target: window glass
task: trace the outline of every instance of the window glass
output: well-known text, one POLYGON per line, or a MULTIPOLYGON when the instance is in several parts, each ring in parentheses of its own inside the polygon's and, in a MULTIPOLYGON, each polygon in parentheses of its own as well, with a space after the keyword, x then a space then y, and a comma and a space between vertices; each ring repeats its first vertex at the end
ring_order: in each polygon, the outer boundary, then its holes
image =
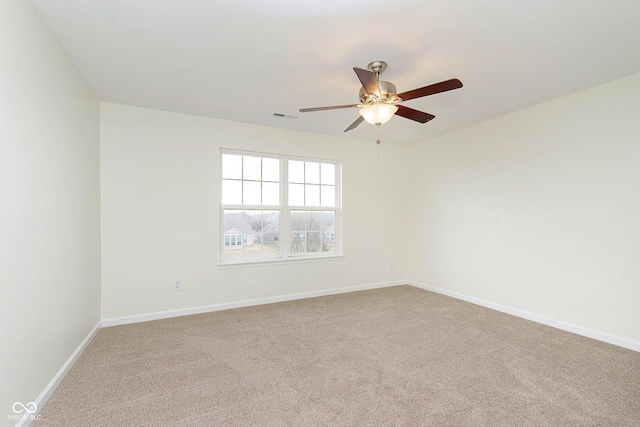
POLYGON ((222 203, 227 205, 240 204, 242 203, 242 181, 229 180, 223 179, 222 182, 222 203))
POLYGON ((262 158, 262 181, 280 182, 279 159, 267 158, 262 158))
POLYGON ((295 211, 291 213, 290 226, 292 231, 306 231, 305 211, 295 211))
POLYGON ((261 163, 262 157, 243 156, 243 164, 242 178, 246 180, 261 181, 261 163))
POLYGON ((222 154, 222 179, 242 179, 242 155, 226 154, 222 154))
POLYGON ((261 183, 253 181, 243 181, 243 205, 261 205, 261 183))
POLYGON ((320 190, 319 185, 305 185, 305 206, 320 206, 320 190))
POLYGON ((262 182, 262 205, 279 205, 279 184, 270 182, 262 182))
POLYGON ((312 184, 320 184, 320 164, 315 162, 305 162, 305 183, 312 184))
POLYGON ((304 161, 289 160, 288 165, 289 163, 288 172, 288 178, 290 183, 305 183, 304 176, 304 161))
POLYGON ((330 185, 335 185, 335 164, 321 163, 321 184, 330 185))
POLYGON ((335 186, 322 185, 320 188, 321 193, 320 196, 321 202, 321 206, 326 207, 335 207, 336 198, 335 191, 335 186))
POLYGON ((289 206, 304 206, 304 184, 289 184, 289 206))

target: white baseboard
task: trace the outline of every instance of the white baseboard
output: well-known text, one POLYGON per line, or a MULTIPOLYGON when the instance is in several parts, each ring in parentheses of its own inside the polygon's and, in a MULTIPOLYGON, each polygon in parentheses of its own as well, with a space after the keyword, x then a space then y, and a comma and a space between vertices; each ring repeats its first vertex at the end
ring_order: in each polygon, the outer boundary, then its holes
POLYGON ((451 297, 481 306, 505 313, 563 330, 587 337, 632 350, 640 352, 640 342, 633 341, 628 339, 583 327, 521 310, 451 291, 409 280, 405 282, 416 287, 451 297))
POLYGON ((385 282, 340 288, 336 288, 270 297, 259 298, 226 303, 222 303, 196 307, 172 310, 135 315, 103 319, 102 326, 107 327, 149 321, 218 311, 237 308, 282 302, 322 296, 332 295, 352 292, 386 287, 407 284, 407 281, 395 281, 391 282, 385 282))
MULTIPOLYGON (((33 418, 37 417, 38 413, 53 393, 63 379, 101 328, 103 322, 99 321, 98 322, 76 349, 36 399, 33 401, 37 407, 37 412, 31 414, 33 418)), ((32 417, 25 417, 18 421, 15 427, 26 427, 30 425, 32 421, 32 417)))

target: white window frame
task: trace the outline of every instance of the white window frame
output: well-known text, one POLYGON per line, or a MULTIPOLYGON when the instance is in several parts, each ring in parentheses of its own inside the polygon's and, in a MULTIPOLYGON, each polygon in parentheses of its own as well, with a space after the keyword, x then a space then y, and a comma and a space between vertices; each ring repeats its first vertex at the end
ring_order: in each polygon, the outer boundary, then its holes
POLYGON ((340 161, 336 160, 285 155, 270 153, 228 149, 222 148, 220 152, 219 159, 220 183, 219 187, 220 191, 219 203, 220 209, 220 255, 219 266, 245 266, 256 264, 321 261, 334 259, 343 257, 342 248, 342 166, 340 161), (280 160, 280 179, 279 183, 280 205, 258 205, 222 204, 222 154, 275 158, 280 160), (279 229, 280 253, 276 256, 267 256, 228 258, 224 258, 225 243, 224 222, 224 210, 266 210, 279 211, 279 229), (289 206, 288 193, 288 165, 290 160, 323 163, 329 163, 335 165, 335 207, 309 206, 289 206), (302 211, 335 211, 335 228, 334 232, 335 250, 326 252, 300 253, 290 253, 291 237, 290 220, 292 211, 302 211))

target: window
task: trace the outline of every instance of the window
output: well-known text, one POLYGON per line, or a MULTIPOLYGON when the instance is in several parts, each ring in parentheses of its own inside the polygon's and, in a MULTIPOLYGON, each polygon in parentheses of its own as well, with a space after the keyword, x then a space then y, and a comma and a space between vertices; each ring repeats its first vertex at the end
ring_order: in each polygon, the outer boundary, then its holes
POLYGON ((222 198, 221 202, 222 232, 221 243, 222 253, 221 263, 259 262, 335 256, 340 254, 340 166, 339 162, 314 159, 304 159, 275 155, 222 150, 222 198))

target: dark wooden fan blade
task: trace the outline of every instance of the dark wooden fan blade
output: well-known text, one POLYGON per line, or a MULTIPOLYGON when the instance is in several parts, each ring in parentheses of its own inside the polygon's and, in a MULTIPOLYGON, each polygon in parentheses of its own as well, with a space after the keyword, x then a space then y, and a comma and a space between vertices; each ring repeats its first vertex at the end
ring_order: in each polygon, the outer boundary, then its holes
POLYGON ((398 109, 394 114, 408 119, 416 121, 420 123, 425 123, 431 120, 436 117, 434 115, 413 109, 402 105, 398 105, 398 109))
POLYGON ((371 71, 355 67, 353 68, 359 79, 367 94, 373 94, 380 98, 381 96, 378 80, 376 73, 371 71))
POLYGON ((417 98, 431 95, 451 90, 457 89, 462 87, 463 85, 461 81, 456 79, 449 80, 427 86, 399 94, 397 95, 404 101, 417 98))
POLYGON ((357 119, 346 129, 343 131, 346 132, 352 130, 358 126, 358 125, 364 121, 364 118, 361 116, 359 116, 358 119, 357 119))
POLYGON ((340 109, 353 108, 357 108, 361 106, 360 104, 349 104, 351 105, 347 105, 331 106, 323 107, 307 108, 299 109, 300 112, 307 112, 320 111, 329 110, 340 109))

